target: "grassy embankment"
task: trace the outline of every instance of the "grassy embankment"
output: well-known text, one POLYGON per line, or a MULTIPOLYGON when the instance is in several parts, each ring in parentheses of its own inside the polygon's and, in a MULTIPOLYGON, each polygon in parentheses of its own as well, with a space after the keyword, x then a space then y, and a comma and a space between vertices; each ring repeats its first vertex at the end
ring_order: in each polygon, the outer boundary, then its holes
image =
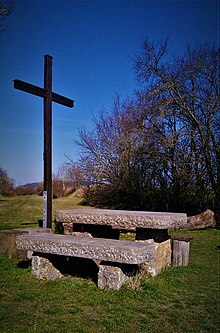
MULTIPOLYGON (((219 239, 220 231, 213 229, 199 231, 185 232, 194 236, 194 240, 191 244, 190 265, 186 268, 170 268, 161 275, 155 278, 145 278, 137 291, 130 286, 125 286, 119 291, 104 291, 97 289, 96 285, 90 280, 74 277, 67 277, 54 281, 38 281, 32 276, 30 268, 22 269, 17 266, 18 260, 9 260, 6 255, 0 255, 0 332, 37 332, 102 333, 109 332, 120 333, 162 332, 166 333, 193 332, 219 332, 219 239)), ((30 226, 37 226, 37 221, 42 215, 42 198, 35 196, 27 196, 0 201, 0 229, 30 226)), ((54 200, 54 210, 75 207, 79 204, 79 199, 71 197, 54 200)))
MULTIPOLYGON (((43 200, 41 196, 33 195, 25 195, 27 196, 22 196, 7 198, 0 198, 0 230, 5 229, 19 228, 26 227, 34 227, 38 226, 38 219, 42 219, 43 213, 43 200)), ((53 200, 53 217, 56 210, 62 209, 77 208, 81 208, 84 206, 80 206, 81 199, 70 195, 70 196, 53 200)))

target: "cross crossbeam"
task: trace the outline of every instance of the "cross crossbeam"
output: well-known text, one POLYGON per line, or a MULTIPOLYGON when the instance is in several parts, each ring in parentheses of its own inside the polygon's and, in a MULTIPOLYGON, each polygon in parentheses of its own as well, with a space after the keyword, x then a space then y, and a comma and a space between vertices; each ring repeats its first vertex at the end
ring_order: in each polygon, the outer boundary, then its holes
MULTIPOLYGON (((45 98, 47 94, 47 92, 45 89, 20 80, 15 79, 14 82, 14 88, 40 97, 45 98)), ((56 93, 52 92, 52 101, 59 104, 72 108, 74 103, 74 101, 73 100, 62 96, 56 93)))
POLYGON ((23 91, 40 97, 44 99, 44 190, 47 194, 46 207, 46 215, 44 212, 44 227, 51 228, 52 226, 52 102, 53 102, 72 108, 74 105, 74 100, 70 99, 56 93, 52 92, 52 57, 49 55, 44 55, 44 88, 39 87, 23 81, 15 79, 14 82, 14 88, 23 91))

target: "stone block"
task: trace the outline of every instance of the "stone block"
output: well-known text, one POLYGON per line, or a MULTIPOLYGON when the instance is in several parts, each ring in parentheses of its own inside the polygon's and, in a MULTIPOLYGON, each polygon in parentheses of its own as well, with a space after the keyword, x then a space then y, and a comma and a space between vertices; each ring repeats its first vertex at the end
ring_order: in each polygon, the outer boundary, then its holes
POLYGON ((92 235, 90 233, 86 232, 72 232, 71 236, 72 234, 72 236, 81 237, 87 237, 92 238, 92 235))
POLYGON ((119 267, 110 266, 106 265, 100 265, 99 267, 98 280, 98 288, 103 289, 112 289, 119 290, 123 284, 125 284, 129 279, 129 277, 125 275, 121 268, 119 267))
POLYGON ((171 265, 171 244, 170 237, 167 230, 159 229, 161 230, 155 229, 148 229, 144 228, 142 229, 137 228, 136 235, 136 241, 140 242, 145 242, 150 243, 154 246, 155 250, 155 257, 154 259, 150 261, 140 265, 140 269, 145 271, 147 273, 153 277, 159 274, 167 267, 171 265))
POLYGON ((32 273, 37 279, 42 280, 44 279, 49 280, 54 280, 63 276, 59 270, 55 268, 51 262, 46 258, 37 256, 33 256, 32 259, 32 273))
POLYGON ((171 264, 171 243, 170 239, 166 240, 166 241, 159 243, 153 241, 153 242, 155 249, 155 259, 140 265, 140 269, 144 271, 148 274, 154 277, 156 276, 165 270, 165 268, 170 266, 171 264))
POLYGON ((17 236, 24 234, 43 233, 41 232, 48 233, 53 231, 51 229, 33 228, 16 228, 18 229, 14 229, 0 230, 0 253, 5 252, 7 252, 10 258, 14 258, 27 259, 31 257, 32 253, 33 252, 21 249, 17 249, 16 246, 16 240, 17 236))
POLYGON ((187 224, 182 227, 179 227, 179 229, 186 230, 193 230, 209 228, 214 228, 216 225, 215 215, 213 211, 208 209, 200 214, 193 216, 189 216, 187 219, 187 224))

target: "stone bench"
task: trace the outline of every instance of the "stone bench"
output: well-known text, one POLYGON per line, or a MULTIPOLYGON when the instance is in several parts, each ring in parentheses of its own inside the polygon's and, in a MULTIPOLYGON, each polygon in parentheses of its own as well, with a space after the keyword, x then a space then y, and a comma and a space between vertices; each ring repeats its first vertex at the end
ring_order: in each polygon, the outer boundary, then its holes
POLYGON ((61 276, 49 261, 48 255, 53 255, 84 258, 94 260, 99 263, 98 282, 98 287, 104 289, 119 289, 129 278, 123 270, 123 265, 139 265, 149 262, 155 258, 155 249, 152 242, 144 243, 129 241, 97 238, 81 237, 53 234, 34 234, 32 235, 22 235, 17 237, 16 243, 17 249, 33 251, 35 254, 32 259, 32 271, 34 275, 40 279, 46 278, 51 279, 61 276), (42 256, 36 255, 38 252, 42 256))

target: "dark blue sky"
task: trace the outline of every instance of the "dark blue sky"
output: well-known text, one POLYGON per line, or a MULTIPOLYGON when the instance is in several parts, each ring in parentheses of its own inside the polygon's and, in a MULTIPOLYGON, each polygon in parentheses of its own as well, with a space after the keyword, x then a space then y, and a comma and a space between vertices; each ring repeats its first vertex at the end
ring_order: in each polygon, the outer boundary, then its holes
POLYGON ((169 45, 171 53, 181 54, 188 43, 192 45, 197 42, 219 43, 219 0, 151 1, 129 1, 125 0, 117 1, 79 1, 75 0, 65 1, 27 1, 17 0, 13 14, 6 19, 7 30, 1 35, 0 52, 1 56, 0 81, 0 108, 1 112, 0 135, 0 149, 1 155, 0 166, 6 169, 10 177, 14 178, 17 185, 42 179, 43 129, 43 103, 41 98, 13 89, 13 79, 20 79, 36 85, 43 86, 43 70, 44 54, 50 54, 53 58, 53 91, 75 100, 75 109, 69 109, 53 103, 53 168, 55 173, 60 165, 66 161, 65 154, 69 155, 73 160, 77 158, 77 147, 73 141, 78 136, 78 128, 85 126, 88 130, 92 125, 92 117, 105 107, 109 110, 116 92, 122 97, 131 96, 137 85, 132 67, 132 58, 135 52, 140 49, 140 44, 146 36, 149 40, 159 40, 169 37, 169 45))

